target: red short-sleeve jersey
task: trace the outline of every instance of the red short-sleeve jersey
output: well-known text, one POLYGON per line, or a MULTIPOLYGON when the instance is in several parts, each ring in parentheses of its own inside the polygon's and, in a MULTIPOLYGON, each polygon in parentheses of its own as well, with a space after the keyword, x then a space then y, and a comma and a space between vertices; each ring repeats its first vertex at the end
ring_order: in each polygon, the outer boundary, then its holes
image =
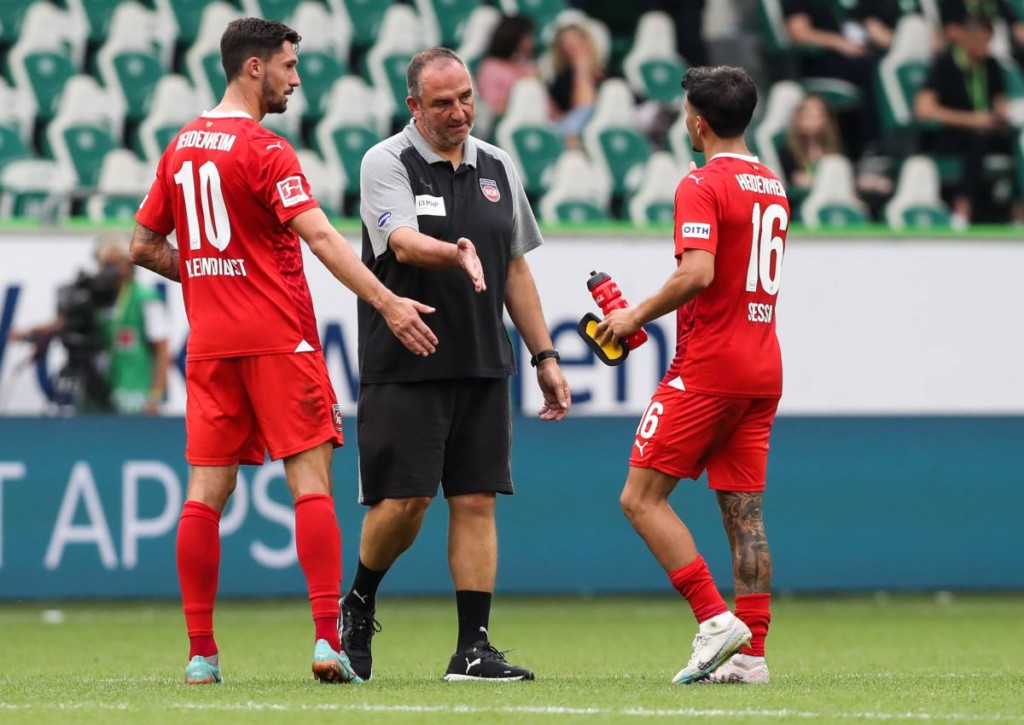
POLYGON ((713 283, 677 312, 677 352, 663 382, 678 388, 706 394, 747 397, 779 397, 783 388, 781 354, 776 332, 775 309, 781 278, 783 256, 790 212, 785 190, 779 178, 754 157, 719 153, 703 167, 686 175, 677 188, 675 199, 675 254, 678 260, 686 249, 707 250, 715 255, 713 283))
POLYGON ((176 232, 185 307, 190 326, 188 359, 198 359, 300 351, 320 348, 310 292, 305 278, 299 238, 285 223, 297 215, 317 205, 292 146, 243 113, 219 114, 207 113, 185 126, 164 152, 158 166, 156 179, 135 217, 139 223, 161 234, 176 232))

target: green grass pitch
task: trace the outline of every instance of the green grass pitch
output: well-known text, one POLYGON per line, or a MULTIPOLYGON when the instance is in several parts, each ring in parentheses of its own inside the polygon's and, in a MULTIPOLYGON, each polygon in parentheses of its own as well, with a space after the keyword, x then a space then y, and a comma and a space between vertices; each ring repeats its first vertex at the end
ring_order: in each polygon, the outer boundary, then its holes
POLYGON ((0 723, 177 723, 414 722, 418 723, 685 722, 1024 722, 1024 596, 912 596, 840 598, 776 598, 768 651, 773 680, 768 687, 670 685, 670 677, 686 663, 695 625, 684 602, 669 592, 660 597, 538 598, 498 597, 490 629, 498 647, 516 647, 509 660, 534 668, 539 679, 522 683, 445 683, 440 680, 455 642, 453 600, 382 598, 377 615, 385 628, 375 641, 375 680, 360 686, 321 686, 310 678, 312 624, 304 601, 224 601, 218 607, 217 626, 225 684, 218 687, 186 687, 181 681, 187 652, 182 617, 175 602, 63 603, 0 603, 0 723))

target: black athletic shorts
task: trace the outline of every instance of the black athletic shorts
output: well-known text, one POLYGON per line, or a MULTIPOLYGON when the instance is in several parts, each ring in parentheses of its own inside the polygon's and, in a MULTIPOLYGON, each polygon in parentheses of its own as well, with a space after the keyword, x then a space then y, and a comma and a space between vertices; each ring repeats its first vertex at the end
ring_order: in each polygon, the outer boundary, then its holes
POLYGON ((508 379, 504 377, 399 383, 364 384, 360 387, 357 416, 357 435, 359 455, 359 502, 368 506, 387 498, 435 497, 440 483, 446 497, 462 494, 489 492, 510 494, 514 492, 510 469, 511 424, 508 379))

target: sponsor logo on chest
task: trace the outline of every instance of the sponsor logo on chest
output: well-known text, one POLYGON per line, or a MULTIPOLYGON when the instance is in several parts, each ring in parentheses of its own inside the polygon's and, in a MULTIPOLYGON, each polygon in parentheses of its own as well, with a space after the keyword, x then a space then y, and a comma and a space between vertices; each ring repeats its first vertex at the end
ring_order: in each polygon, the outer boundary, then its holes
POLYGON ((417 215, 424 216, 446 216, 446 212, 444 198, 439 196, 421 195, 416 195, 415 200, 417 215))

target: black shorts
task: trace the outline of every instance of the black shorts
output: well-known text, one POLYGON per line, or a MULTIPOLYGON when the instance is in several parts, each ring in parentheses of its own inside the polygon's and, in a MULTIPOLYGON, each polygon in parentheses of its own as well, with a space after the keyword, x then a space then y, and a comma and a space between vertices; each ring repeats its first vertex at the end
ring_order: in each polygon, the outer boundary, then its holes
POLYGON ((365 384, 360 387, 357 417, 357 435, 359 454, 359 502, 367 506, 388 498, 435 497, 440 483, 446 498, 454 495, 489 492, 508 494, 514 493, 510 469, 511 424, 508 379, 503 377, 400 383, 365 384))

